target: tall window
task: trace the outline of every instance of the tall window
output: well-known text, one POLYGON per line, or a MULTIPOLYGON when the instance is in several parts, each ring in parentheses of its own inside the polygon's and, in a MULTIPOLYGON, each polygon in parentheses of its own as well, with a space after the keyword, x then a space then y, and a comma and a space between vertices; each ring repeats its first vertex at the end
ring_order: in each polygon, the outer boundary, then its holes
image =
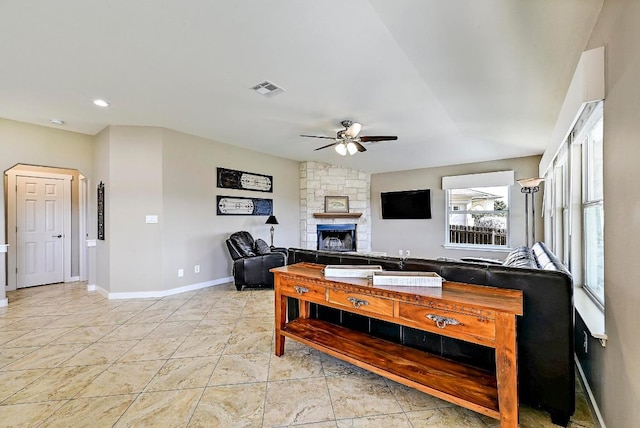
POLYGON ((572 273, 575 285, 584 289, 600 307, 604 309, 604 216, 603 193, 603 102, 597 102, 587 106, 577 122, 568 139, 559 152, 545 176, 545 242, 550 243, 554 252, 559 255, 572 273))
POLYGON ((584 288, 592 294, 600 304, 604 306, 604 217, 603 194, 603 121, 601 113, 594 124, 590 126, 582 144, 582 165, 583 169, 582 192, 582 209, 584 252, 584 288))

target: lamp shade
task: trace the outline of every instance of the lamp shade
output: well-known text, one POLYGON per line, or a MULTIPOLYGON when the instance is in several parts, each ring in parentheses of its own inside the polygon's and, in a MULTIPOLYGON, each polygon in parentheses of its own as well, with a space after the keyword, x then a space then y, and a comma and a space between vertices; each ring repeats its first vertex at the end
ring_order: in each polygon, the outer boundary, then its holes
POLYGON ((266 221, 265 224, 279 224, 275 216, 274 215, 270 215, 266 221))
POLYGON ((530 188, 534 187, 539 186, 542 181, 544 181, 544 178, 536 177, 538 178, 531 178, 515 180, 524 188, 530 188))
POLYGON ((351 141, 346 144, 347 149, 348 153, 351 155, 355 154, 358 150, 357 146, 352 142, 351 141))

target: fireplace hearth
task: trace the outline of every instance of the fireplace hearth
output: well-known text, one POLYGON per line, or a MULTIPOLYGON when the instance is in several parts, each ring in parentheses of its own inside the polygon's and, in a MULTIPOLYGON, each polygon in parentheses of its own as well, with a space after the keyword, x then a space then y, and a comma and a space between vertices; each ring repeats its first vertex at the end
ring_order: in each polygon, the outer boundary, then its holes
POLYGON ((317 226, 317 249, 321 250, 342 251, 356 251, 356 224, 322 224, 317 226))

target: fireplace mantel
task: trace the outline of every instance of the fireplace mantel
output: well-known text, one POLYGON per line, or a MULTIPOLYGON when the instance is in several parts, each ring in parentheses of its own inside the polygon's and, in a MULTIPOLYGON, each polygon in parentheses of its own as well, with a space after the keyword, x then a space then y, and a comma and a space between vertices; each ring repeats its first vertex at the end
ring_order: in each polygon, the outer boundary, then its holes
POLYGON ((313 213, 313 217, 316 218, 358 218, 362 216, 362 213, 313 213))

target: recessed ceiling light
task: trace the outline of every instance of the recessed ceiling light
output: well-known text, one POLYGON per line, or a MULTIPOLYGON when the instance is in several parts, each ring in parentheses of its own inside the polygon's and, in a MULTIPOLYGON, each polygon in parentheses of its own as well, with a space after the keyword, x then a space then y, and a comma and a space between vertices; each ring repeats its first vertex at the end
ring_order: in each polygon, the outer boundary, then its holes
POLYGON ((92 102, 97 106, 102 107, 108 107, 109 105, 110 104, 106 101, 102 99, 96 99, 92 102))
POLYGON ((55 125, 64 125, 65 122, 62 120, 53 118, 53 119, 50 120, 51 123, 55 125))

